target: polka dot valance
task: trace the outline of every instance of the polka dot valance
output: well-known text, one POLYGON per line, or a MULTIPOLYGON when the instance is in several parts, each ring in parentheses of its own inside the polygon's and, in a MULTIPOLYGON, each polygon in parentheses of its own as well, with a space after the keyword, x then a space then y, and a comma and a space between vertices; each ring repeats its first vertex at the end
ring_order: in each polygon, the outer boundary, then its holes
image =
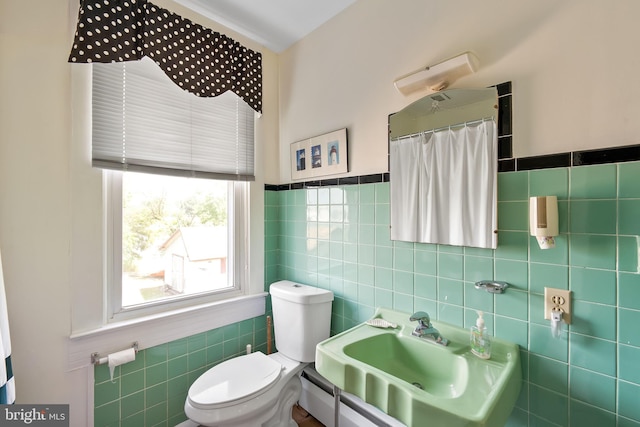
POLYGON ((260 53, 250 50, 227 36, 206 28, 180 16, 143 0, 83 0, 80 7, 78 23, 73 45, 68 62, 87 63, 98 62, 102 63, 132 61, 146 56, 152 59, 178 86, 200 97, 214 97, 231 90, 256 111, 262 113, 262 58, 260 53))

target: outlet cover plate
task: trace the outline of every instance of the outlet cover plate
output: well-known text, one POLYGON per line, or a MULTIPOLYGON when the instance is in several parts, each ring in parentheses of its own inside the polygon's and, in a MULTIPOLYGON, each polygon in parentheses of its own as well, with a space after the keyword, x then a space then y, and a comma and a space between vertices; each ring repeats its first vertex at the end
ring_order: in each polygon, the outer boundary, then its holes
POLYGON ((567 324, 571 324, 571 291, 562 289, 558 289, 545 287, 544 290, 545 293, 544 298, 544 319, 551 320, 551 311, 555 309, 561 309, 563 312, 562 320, 567 324))

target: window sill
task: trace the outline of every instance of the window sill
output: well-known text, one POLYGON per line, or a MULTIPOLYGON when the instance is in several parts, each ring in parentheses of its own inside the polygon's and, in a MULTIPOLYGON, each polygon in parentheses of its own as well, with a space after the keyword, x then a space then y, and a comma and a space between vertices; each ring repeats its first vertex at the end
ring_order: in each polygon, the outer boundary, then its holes
POLYGON ((265 311, 266 291, 262 293, 219 301, 188 308, 120 322, 107 324, 100 328, 72 334, 69 339, 69 347, 68 368, 72 370, 88 366, 91 362, 91 353, 98 352, 102 358, 110 353, 128 348, 134 342, 138 342, 139 348, 144 349, 231 324, 263 315, 265 311))

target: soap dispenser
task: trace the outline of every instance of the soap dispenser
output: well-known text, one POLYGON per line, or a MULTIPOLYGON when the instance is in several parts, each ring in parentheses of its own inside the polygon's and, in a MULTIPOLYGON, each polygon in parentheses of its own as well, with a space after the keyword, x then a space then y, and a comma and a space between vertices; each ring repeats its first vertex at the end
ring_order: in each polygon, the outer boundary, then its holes
POLYGON ((473 354, 483 359, 489 359, 491 354, 491 337, 488 335, 484 320, 482 311, 477 311, 478 317, 476 321, 476 325, 471 327, 470 341, 471 345, 471 350, 473 354))

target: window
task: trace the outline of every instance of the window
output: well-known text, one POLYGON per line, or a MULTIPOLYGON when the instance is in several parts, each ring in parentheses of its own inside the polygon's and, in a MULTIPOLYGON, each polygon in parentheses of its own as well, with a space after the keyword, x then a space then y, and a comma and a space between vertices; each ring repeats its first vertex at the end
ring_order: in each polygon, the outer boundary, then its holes
POLYGON ((247 239, 246 202, 247 184, 243 182, 190 178, 128 172, 107 171, 109 201, 108 219, 109 251, 108 281, 110 292, 110 312, 113 319, 134 317, 138 314, 166 310, 168 302, 173 307, 181 307, 205 300, 212 300, 241 294, 247 262, 243 244, 247 239))
POLYGON ((231 91, 215 98, 199 98, 178 88, 152 61, 146 59, 132 63, 93 64, 92 117, 92 161, 94 166, 105 169, 106 195, 107 264, 108 318, 120 320, 242 294, 248 271, 248 181, 253 179, 253 156, 254 112, 231 91))

